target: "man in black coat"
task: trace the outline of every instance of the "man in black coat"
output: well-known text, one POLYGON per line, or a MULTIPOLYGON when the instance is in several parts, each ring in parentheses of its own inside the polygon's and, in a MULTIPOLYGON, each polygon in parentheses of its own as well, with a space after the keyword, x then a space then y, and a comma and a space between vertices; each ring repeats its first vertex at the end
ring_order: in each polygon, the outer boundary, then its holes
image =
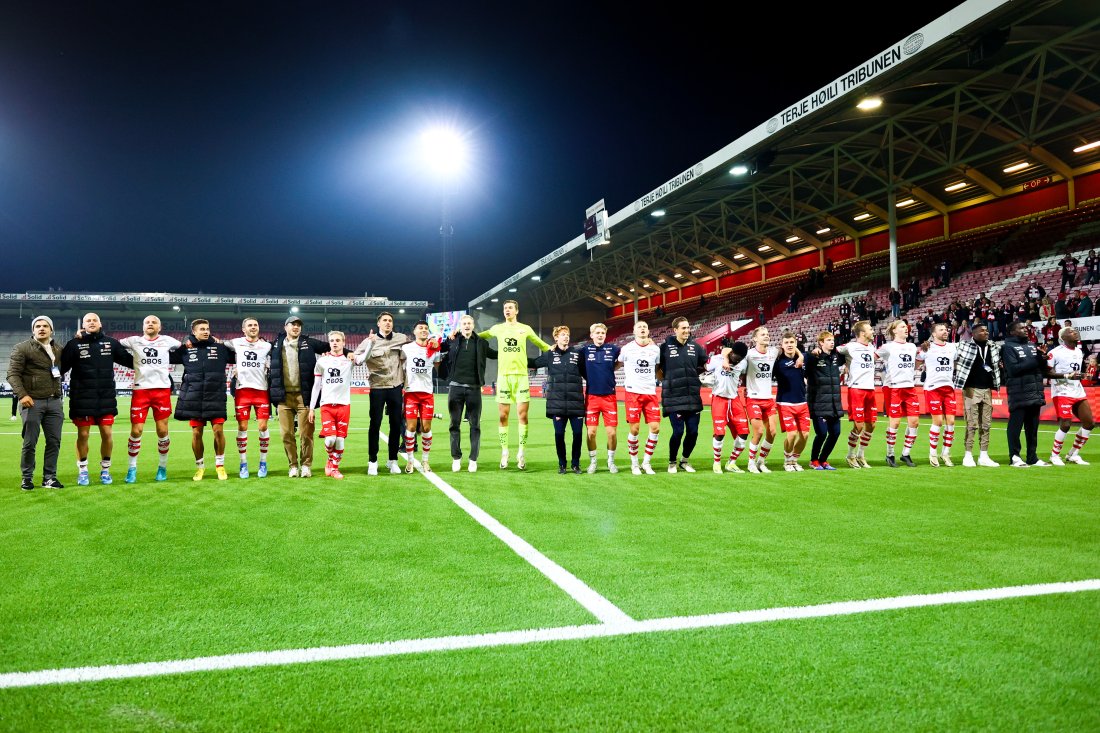
POLYGON ((314 436, 314 424, 308 421, 309 401, 312 390, 317 356, 331 350, 328 342, 302 335, 303 323, 299 316, 291 315, 285 320, 284 331, 273 342, 270 355, 269 390, 270 402, 277 407, 280 429, 285 452, 289 463, 289 477, 311 478, 314 436), (300 450, 296 442, 296 429, 301 431, 300 450))
POLYGON ((672 425, 672 435, 669 442, 670 452, 668 472, 675 473, 680 470, 690 473, 696 472, 688 461, 698 438, 699 423, 702 407, 700 374, 705 370, 708 356, 704 348, 691 338, 691 325, 687 318, 681 316, 674 319, 672 324, 673 332, 662 345, 658 372, 662 387, 662 408, 672 425), (678 459, 681 441, 683 439, 683 459, 678 459))
POLYGON ((1047 370, 1046 357, 1028 340, 1026 324, 1017 320, 1010 326, 1009 335, 1001 348, 1002 370, 1002 379, 1007 391, 1009 410, 1009 419, 1007 427, 1007 441, 1012 466, 1021 468, 1051 465, 1037 458, 1037 439, 1040 411, 1045 402, 1043 381, 1047 370), (1020 438, 1021 427, 1024 429, 1027 445, 1027 462, 1020 458, 1021 449, 1020 438))
POLYGON ((104 485, 114 483, 110 472, 113 447, 113 426, 115 417, 118 413, 114 369, 115 363, 132 369, 134 356, 119 341, 103 334, 100 316, 94 313, 83 315, 81 331, 63 347, 61 358, 61 373, 70 372, 69 417, 77 428, 76 450, 78 472, 77 485, 89 485, 88 459, 90 426, 97 424, 101 439, 100 481, 104 485))
POLYGON ((476 472, 480 446, 482 397, 481 389, 485 382, 486 359, 496 359, 497 353, 486 340, 479 338, 474 331, 474 318, 466 314, 460 320, 458 330, 442 343, 441 350, 445 355, 445 370, 448 380, 448 409, 450 417, 449 435, 452 460, 452 471, 459 471, 461 467, 461 424, 464 412, 470 426, 469 472, 476 472))
POLYGON ((581 474, 580 459, 583 422, 586 412, 583 380, 586 374, 586 364, 583 352, 570 348, 570 328, 561 324, 552 330, 555 344, 550 350, 533 359, 528 357, 528 368, 547 368, 547 378, 544 391, 546 402, 546 416, 554 421, 556 449, 559 463, 559 474, 566 474, 565 428, 567 424, 572 429, 571 458, 572 473, 581 474))
POLYGON ((217 478, 226 481, 227 475, 224 465, 225 441, 223 426, 227 418, 226 401, 226 371, 229 364, 235 363, 235 351, 211 337, 209 321, 199 318, 191 322, 191 335, 180 348, 170 353, 170 361, 185 366, 174 416, 178 420, 188 420, 192 429, 192 446, 197 469, 192 480, 201 481, 205 471, 203 437, 204 428, 207 422, 211 423, 214 440, 217 478))

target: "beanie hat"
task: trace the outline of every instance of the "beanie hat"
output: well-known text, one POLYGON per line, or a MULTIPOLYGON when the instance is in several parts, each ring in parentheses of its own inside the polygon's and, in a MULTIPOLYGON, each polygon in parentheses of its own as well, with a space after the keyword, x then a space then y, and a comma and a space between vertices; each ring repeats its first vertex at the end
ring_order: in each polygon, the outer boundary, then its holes
POLYGON ((35 324, 40 321, 46 321, 50 327, 51 331, 55 330, 54 329, 54 324, 52 320, 49 316, 43 315, 35 317, 32 321, 31 327, 33 332, 35 324))

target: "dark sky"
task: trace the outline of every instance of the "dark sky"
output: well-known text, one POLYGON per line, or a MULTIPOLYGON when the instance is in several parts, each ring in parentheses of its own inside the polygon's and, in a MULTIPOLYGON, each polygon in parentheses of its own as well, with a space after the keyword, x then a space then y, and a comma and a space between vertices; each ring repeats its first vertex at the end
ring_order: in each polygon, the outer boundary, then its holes
POLYGON ((0 292, 42 289, 332 295, 376 294, 398 299, 437 299, 440 191, 414 154, 418 131, 432 121, 452 121, 471 134, 476 166, 454 196, 456 300, 463 303, 580 233, 584 208, 603 197, 613 213, 799 99, 940 15, 955 3, 908 4, 900 21, 823 2, 806 11, 789 3, 753 4, 751 14, 771 14, 768 23, 752 22, 743 4, 723 3, 724 11, 708 11, 694 3, 665 3, 649 12, 643 4, 569 6, 549 3, 524 11, 515 2, 489 6, 355 3, 143 2, 4 4, 0 17, 0 292))

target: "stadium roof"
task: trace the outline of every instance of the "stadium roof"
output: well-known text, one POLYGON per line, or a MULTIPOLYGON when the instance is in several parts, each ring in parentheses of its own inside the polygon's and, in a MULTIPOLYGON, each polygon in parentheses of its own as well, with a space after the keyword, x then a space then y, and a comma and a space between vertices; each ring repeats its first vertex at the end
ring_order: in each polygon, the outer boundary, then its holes
POLYGON ((969 0, 806 98, 793 103, 725 147, 608 217, 612 243, 589 250, 581 234, 470 302, 470 308, 485 307, 493 298, 522 296, 538 308, 561 307, 592 298, 606 307, 632 301, 629 291, 656 293, 823 248, 839 237, 860 238, 887 228, 889 195, 894 194, 898 224, 928 218, 1018 192, 1036 180, 1062 181, 1100 168, 1100 135, 1100 14, 1094 0, 969 0), (857 109, 857 101, 881 97, 881 107, 857 109), (748 170, 735 176, 734 165, 748 170))

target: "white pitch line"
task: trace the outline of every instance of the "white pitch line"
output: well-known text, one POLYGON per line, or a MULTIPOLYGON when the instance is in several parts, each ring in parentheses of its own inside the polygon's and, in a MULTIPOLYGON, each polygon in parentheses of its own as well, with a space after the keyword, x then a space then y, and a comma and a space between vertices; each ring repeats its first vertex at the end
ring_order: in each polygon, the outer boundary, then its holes
MULTIPOLYGON (((413 463, 417 470, 454 503, 526 561, 533 566, 603 623, 621 623, 633 621, 630 617, 606 598, 599 594, 570 572, 547 557, 496 519, 468 499, 433 472, 424 473, 420 462, 414 458, 413 463)), ((380 439, 388 444, 388 436, 380 431, 380 439)), ((397 451, 404 458, 406 454, 402 451, 397 451)))
POLYGON ((703 615, 455 636, 339 646, 241 653, 170 661, 69 668, 0 674, 0 689, 93 682, 191 673, 442 652, 466 649, 514 646, 556 641, 579 640, 838 616, 1100 590, 1100 579, 849 601, 797 607, 785 607, 703 615))

